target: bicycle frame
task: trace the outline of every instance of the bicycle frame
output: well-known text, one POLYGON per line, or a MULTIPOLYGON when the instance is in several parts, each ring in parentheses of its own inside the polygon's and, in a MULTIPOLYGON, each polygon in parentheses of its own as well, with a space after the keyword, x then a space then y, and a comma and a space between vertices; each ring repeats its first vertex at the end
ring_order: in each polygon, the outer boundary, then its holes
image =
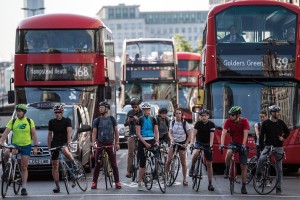
POLYGON ((175 143, 172 145, 173 149, 173 154, 170 165, 168 170, 167 177, 167 186, 169 187, 173 185, 176 180, 181 166, 179 158, 179 147, 182 146, 182 145, 178 143, 175 143))
POLYGON ((103 173, 105 178, 106 190, 108 189, 108 181, 111 187, 112 187, 113 178, 112 174, 112 170, 110 165, 110 161, 108 155, 106 151, 107 148, 110 148, 114 146, 112 145, 107 145, 109 146, 104 146, 98 147, 96 148, 101 150, 101 153, 100 153, 97 161, 100 165, 100 173, 102 167, 103 173))

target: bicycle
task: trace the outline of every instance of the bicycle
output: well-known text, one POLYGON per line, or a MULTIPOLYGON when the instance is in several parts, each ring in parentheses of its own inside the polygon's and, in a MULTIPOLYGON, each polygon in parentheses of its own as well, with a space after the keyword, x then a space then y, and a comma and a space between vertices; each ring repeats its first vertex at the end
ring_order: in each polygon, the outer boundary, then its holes
MULTIPOLYGON (((224 146, 225 149, 230 149, 232 150, 232 154, 230 159, 229 172, 228 177, 230 184, 230 192, 232 196, 234 192, 234 184, 236 183, 241 184, 239 183, 241 182, 237 181, 237 168, 235 158, 235 153, 236 153, 242 148, 235 146, 224 146)), ((221 149, 221 154, 223 154, 223 149, 221 149)))
MULTIPOLYGON (((267 152, 263 153, 263 155, 267 155, 267 159, 264 163, 263 167, 261 171, 263 173, 256 172, 255 176, 253 178, 253 183, 255 191, 259 194, 264 195, 271 193, 276 187, 278 183, 279 179, 278 178, 278 171, 274 164, 271 161, 271 156, 274 151, 273 148, 275 147, 271 146, 270 146, 267 152)), ((283 158, 284 154, 283 152, 281 159, 280 157, 279 161, 280 160, 283 158)))
POLYGON ((204 151, 208 150, 209 151, 211 152, 211 150, 210 148, 206 148, 202 146, 198 147, 200 148, 195 148, 191 149, 191 155, 193 151, 193 149, 200 149, 199 154, 197 158, 197 160, 195 164, 195 167, 192 178, 193 182, 193 186, 192 188, 196 190, 198 192, 202 178, 203 174, 202 166, 205 166, 205 160, 204 151))
MULTIPOLYGON (((252 181, 253 177, 254 176, 256 171, 256 167, 258 159, 256 155, 254 155, 247 163, 247 171, 246 184, 248 184, 252 181)), ((250 151, 252 150, 256 150, 256 148, 254 149, 249 149, 250 151)))
POLYGON ((88 186, 87 181, 86 174, 84 169, 80 161, 74 159, 75 165, 74 165, 71 167, 68 165, 62 152, 62 148, 67 147, 68 149, 68 146, 57 146, 59 147, 50 148, 49 151, 59 150, 59 164, 61 172, 62 178, 64 181, 65 187, 68 194, 70 194, 69 181, 70 180, 74 181, 73 182, 72 187, 73 189, 77 184, 79 187, 82 191, 86 191, 88 186))
POLYGON ((173 156, 171 160, 169 169, 167 173, 167 186, 169 187, 173 185, 176 180, 178 173, 180 169, 180 162, 178 154, 179 154, 179 147, 182 147, 182 144, 176 143, 175 142, 172 146, 174 150, 173 156))
MULTIPOLYGON (((8 161, 6 163, 4 168, 2 177, 1 194, 4 199, 6 195, 8 188, 12 183, 13 185, 13 187, 15 195, 16 195, 19 193, 21 185, 22 185, 22 177, 20 167, 17 156, 18 156, 19 152, 18 154, 13 154, 13 149, 17 150, 19 149, 12 145, 4 145, 0 147, 3 148, 1 149, 5 148, 10 150, 9 153, 8 161)), ((3 154, 2 156, 2 163, 3 161, 3 154)))
POLYGON ((112 184, 114 180, 113 179, 113 174, 109 159, 109 157, 106 151, 107 148, 110 148, 114 146, 112 145, 109 145, 105 146, 97 147, 97 149, 101 149, 101 153, 99 154, 98 161, 100 165, 100 175, 99 179, 101 179, 101 175, 103 174, 104 176, 106 188, 107 191, 110 184, 111 189, 113 185, 112 184), (102 170, 102 174, 101 172, 102 170))
POLYGON ((168 150, 167 150, 169 146, 169 141, 160 140, 159 143, 160 148, 161 146, 160 150, 160 154, 162 155, 160 155, 162 159, 162 162, 165 164, 167 160, 168 152, 168 150))
POLYGON ((145 186, 148 189, 146 190, 151 190, 151 189, 153 185, 153 180, 156 179, 158 183, 160 189, 162 193, 165 193, 166 191, 166 181, 165 170, 164 166, 160 157, 160 153, 159 152, 161 147, 157 146, 153 146, 155 147, 151 147, 150 149, 144 148, 144 150, 146 157, 146 171, 144 174, 143 179, 145 186))
POLYGON ((138 140, 139 140, 137 136, 137 135, 134 134, 134 135, 127 136, 133 138, 134 138, 135 142, 135 147, 133 153, 132 167, 130 168, 132 169, 131 174, 132 181, 135 182, 137 178, 137 171, 139 168, 138 150, 138 140))

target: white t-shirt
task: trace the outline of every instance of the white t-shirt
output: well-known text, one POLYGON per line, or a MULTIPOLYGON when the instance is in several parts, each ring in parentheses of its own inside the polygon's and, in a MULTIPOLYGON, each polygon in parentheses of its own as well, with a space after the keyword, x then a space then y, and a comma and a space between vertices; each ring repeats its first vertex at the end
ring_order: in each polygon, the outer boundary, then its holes
MULTIPOLYGON (((169 129, 172 130, 173 134, 174 141, 177 142, 184 142, 187 138, 187 136, 183 128, 183 122, 181 121, 175 121, 173 128, 172 125, 172 121, 170 121, 169 129)), ((185 125, 186 123, 186 130, 188 134, 188 130, 190 130, 191 129, 188 123, 186 121, 185 125)))

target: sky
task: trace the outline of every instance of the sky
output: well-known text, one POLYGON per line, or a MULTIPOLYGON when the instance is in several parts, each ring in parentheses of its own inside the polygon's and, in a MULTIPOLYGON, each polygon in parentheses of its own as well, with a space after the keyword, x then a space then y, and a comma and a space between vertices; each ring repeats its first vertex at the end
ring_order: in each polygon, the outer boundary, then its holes
MULTIPOLYGON (((140 11, 184 11, 207 10, 209 9, 208 0, 44 0, 45 14, 52 13, 74 13, 88 16, 93 17, 97 17, 96 14, 103 6, 113 6, 122 3, 126 5, 140 5, 140 11)), ((15 31, 18 24, 24 17, 24 10, 20 9, 24 7, 24 0, 0 0, 0 62, 5 61, 13 61, 14 50, 15 46, 15 31)))

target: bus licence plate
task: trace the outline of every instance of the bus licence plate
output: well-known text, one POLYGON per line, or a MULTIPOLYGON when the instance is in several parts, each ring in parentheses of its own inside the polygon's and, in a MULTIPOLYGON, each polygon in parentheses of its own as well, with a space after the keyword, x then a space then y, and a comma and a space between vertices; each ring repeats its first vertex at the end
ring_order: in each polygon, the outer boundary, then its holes
POLYGON ((30 159, 29 161, 29 165, 46 165, 51 163, 50 160, 51 159, 41 159, 37 160, 39 159, 33 160, 30 159))

